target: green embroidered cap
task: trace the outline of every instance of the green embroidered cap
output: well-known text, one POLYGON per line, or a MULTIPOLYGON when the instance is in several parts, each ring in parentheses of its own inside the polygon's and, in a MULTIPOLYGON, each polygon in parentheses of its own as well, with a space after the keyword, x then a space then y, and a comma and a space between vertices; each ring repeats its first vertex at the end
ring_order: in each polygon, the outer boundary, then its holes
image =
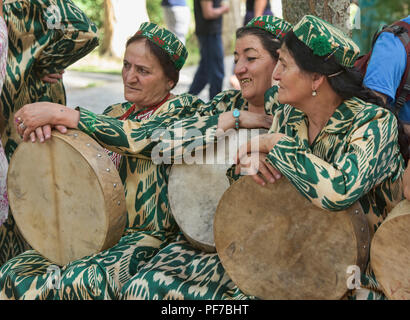
POLYGON ((346 67, 353 67, 356 60, 360 53, 360 50, 353 40, 345 34, 339 29, 327 22, 315 16, 310 15, 306 15, 294 26, 293 31, 297 38, 300 40, 311 49, 313 50, 313 54, 319 56, 329 56, 334 55, 337 62, 346 67))
POLYGON ((259 16, 254 18, 250 21, 248 23, 245 27, 247 28, 254 27, 262 29, 267 31, 273 34, 277 39, 282 40, 286 33, 291 30, 292 26, 291 24, 284 20, 270 15, 265 15, 263 16, 259 16))
POLYGON ((140 25, 139 29, 136 34, 141 35, 145 37, 164 50, 169 55, 175 66, 177 70, 181 70, 186 60, 188 55, 188 51, 184 45, 177 37, 177 36, 170 31, 154 23, 150 22, 145 22, 140 25))

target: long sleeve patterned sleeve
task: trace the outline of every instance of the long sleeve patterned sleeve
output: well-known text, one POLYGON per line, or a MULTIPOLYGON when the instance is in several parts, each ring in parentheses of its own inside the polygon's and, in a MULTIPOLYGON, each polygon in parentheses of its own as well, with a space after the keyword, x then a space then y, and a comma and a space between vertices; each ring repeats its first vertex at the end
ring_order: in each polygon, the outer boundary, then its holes
POLYGON ((101 115, 97 115, 92 112, 82 108, 77 108, 80 112, 80 119, 78 128, 88 134, 106 148, 114 152, 124 155, 146 158, 150 159, 152 149, 158 142, 156 138, 166 128, 174 122, 186 117, 193 115, 203 104, 202 100, 188 94, 184 94, 168 101, 157 110, 149 119, 143 120, 138 120, 132 117, 126 120, 119 120, 119 116, 126 112, 131 105, 129 102, 115 107, 110 107, 101 115))
POLYGON ((41 78, 44 75, 58 72, 63 70, 83 57, 93 50, 98 44, 97 26, 70 0, 56 0, 54 1, 32 1, 42 8, 43 14, 43 25, 46 29, 44 33, 38 35, 38 42, 49 42, 35 62, 34 68, 38 73, 41 78))
POLYGON ((65 105, 66 99, 63 81, 59 80, 55 83, 49 83, 41 80, 44 75, 60 72, 95 48, 98 44, 97 30, 94 24, 75 6, 71 0, 8 0, 3 3, 4 17, 8 30, 8 55, 5 80, 0 99, 4 121, 1 138, 7 157, 9 161, 17 146, 22 140, 14 126, 14 114, 26 104, 41 101, 48 101, 65 105))
POLYGON ((346 209, 366 194, 376 186, 389 179, 398 180, 402 170, 402 160, 397 142, 397 123, 394 115, 385 109, 364 102, 358 99, 354 98, 343 103, 337 110, 323 130, 322 130, 310 146, 307 139, 307 122, 302 113, 289 106, 283 106, 274 126, 277 132, 281 132, 287 134, 273 148, 268 155, 268 161, 290 180, 301 193, 319 207, 334 211, 346 209))
MULTIPOLYGON (((171 163, 182 158, 187 153, 202 147, 209 143, 214 142, 216 138, 216 131, 220 113, 232 109, 236 106, 243 108, 244 102, 239 91, 232 92, 228 91, 220 94, 206 104, 201 100, 189 94, 185 94, 169 101, 156 112, 147 120, 142 121, 131 119, 122 121, 117 118, 117 114, 113 117, 107 108, 107 115, 97 115, 82 108, 78 108, 80 115, 79 129, 90 135, 106 148, 120 154, 153 159, 157 163, 171 163)), ((122 114, 128 109, 124 108, 122 114)))
POLYGON ((215 96, 212 100, 207 103, 202 105, 192 116, 183 118, 173 123, 162 131, 156 138, 159 142, 154 150, 159 157, 165 161, 172 161, 179 160, 195 151, 200 151, 208 145, 217 141, 219 135, 217 131, 219 117, 221 113, 233 110, 234 108, 243 109, 247 107, 247 102, 242 96, 241 92, 237 90, 227 90, 215 96))

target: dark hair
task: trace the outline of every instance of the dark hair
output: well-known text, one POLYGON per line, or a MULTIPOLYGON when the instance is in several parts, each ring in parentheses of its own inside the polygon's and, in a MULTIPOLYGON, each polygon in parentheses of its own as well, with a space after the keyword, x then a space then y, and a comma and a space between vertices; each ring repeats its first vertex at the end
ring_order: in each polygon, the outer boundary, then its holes
POLYGON ((144 36, 135 34, 127 40, 126 45, 126 49, 131 43, 143 40, 145 40, 146 45, 149 49, 152 54, 156 56, 159 61, 164 73, 168 78, 174 82, 174 86, 171 89, 175 87, 179 80, 179 70, 177 70, 173 62, 168 54, 162 49, 144 36))
MULTIPOLYGON (((306 72, 313 73, 318 73, 327 76, 341 72, 340 74, 327 78, 330 85, 335 92, 344 100, 349 99, 356 96, 366 102, 378 105, 391 110, 384 102, 381 97, 376 94, 371 90, 363 85, 363 76, 361 72, 354 67, 350 68, 343 66, 337 62, 334 56, 326 57, 321 57, 314 55, 312 50, 296 37, 292 30, 285 35, 284 43, 300 69, 306 72)), ((402 123, 395 114, 398 125, 400 150, 407 163, 409 156, 408 143, 408 139, 404 131, 402 123)))
POLYGON ((259 38, 265 50, 267 50, 275 61, 277 61, 279 57, 279 55, 277 52, 281 45, 281 41, 275 38, 274 35, 269 32, 259 28, 253 27, 242 27, 236 30, 236 39, 238 39, 244 36, 249 35, 253 35, 259 38))

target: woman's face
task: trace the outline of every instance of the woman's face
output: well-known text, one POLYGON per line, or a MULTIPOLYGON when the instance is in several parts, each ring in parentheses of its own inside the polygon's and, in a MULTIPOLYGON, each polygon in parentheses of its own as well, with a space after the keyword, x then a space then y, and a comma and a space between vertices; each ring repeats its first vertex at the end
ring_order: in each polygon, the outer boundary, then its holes
POLYGON ((142 39, 129 44, 125 52, 122 73, 124 88, 124 96, 127 101, 134 103, 138 106, 145 107, 154 105, 160 102, 169 92, 172 87, 173 83, 164 73, 164 72, 157 57, 150 52, 149 48, 145 42, 149 40, 142 39))
POLYGON ((273 81, 276 81, 279 87, 278 92, 278 98, 280 103, 285 104, 289 104, 295 107, 302 105, 312 94, 312 81, 311 76, 304 72, 300 69, 284 44, 278 51, 279 55, 279 59, 272 75, 273 81))
POLYGON ((252 105, 264 105, 264 94, 271 86, 272 73, 276 65, 276 61, 264 47, 258 37, 253 35, 246 35, 236 40, 234 56, 235 65, 234 72, 239 81, 243 97, 249 101, 252 105))

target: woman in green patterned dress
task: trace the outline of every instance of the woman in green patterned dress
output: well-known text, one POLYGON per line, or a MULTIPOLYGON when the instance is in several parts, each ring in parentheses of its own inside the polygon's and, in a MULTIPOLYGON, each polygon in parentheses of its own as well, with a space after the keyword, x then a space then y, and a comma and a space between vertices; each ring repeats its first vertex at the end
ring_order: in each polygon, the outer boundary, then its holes
MULTIPOLYGON (((79 8, 70 0, 65 1, 57 0, 5 0, 3 5, 4 17, 8 29, 9 39, 9 47, 7 63, 6 76, 0 99, 1 107, 0 123, 1 133, 1 139, 8 161, 21 140, 14 127, 14 115, 20 108, 26 104, 38 101, 48 101, 66 104, 65 90, 60 76, 63 70, 93 50, 98 44, 97 28, 79 8)), ((19 232, 10 212, 7 220, 0 228, 0 266, 9 259, 28 249, 28 245, 19 232)))
MULTIPOLYGON (((274 118, 269 134, 257 137, 260 149, 253 164, 266 162, 278 170, 306 197, 316 205, 330 211, 344 210, 358 200, 364 211, 373 235, 392 208, 403 198, 402 181, 404 162, 401 153, 407 145, 400 148, 396 118, 371 91, 362 86, 362 77, 354 70, 353 65, 359 53, 358 46, 339 30, 317 17, 305 16, 285 37, 284 43, 279 51, 279 61, 274 72, 274 80, 280 82, 265 94, 265 110, 271 110, 274 118)), ((245 296, 229 279, 216 254, 207 254, 194 249, 182 239, 163 248, 123 287, 122 294, 123 299, 246 299, 255 297, 245 296)), ((346 299, 381 299, 385 298, 368 263, 367 269, 361 273, 361 287, 348 292, 346 299)), ((255 141, 251 140, 238 151, 236 174, 251 169, 248 164, 241 161, 244 154, 248 156, 255 141)), ((254 174, 255 181, 262 184, 271 181, 271 174, 260 173, 267 181, 254 174)), ((216 135, 209 131, 205 141, 211 141, 216 135)))
POLYGON ((17 122, 16 129, 25 141, 31 138, 42 140, 50 138, 50 130, 43 130, 45 125, 49 124, 81 129, 107 148, 119 155, 112 154, 112 158, 119 164, 119 173, 126 191, 127 217, 127 225, 122 238, 117 245, 109 249, 62 266, 61 277, 56 286, 50 283, 47 269, 52 263, 35 251, 30 250, 8 261, 0 270, 0 297, 4 299, 103 299, 116 298, 123 282, 127 280, 164 245, 172 239, 177 227, 169 211, 167 196, 167 180, 169 165, 155 165, 143 150, 149 150, 149 132, 158 125, 156 121, 150 126, 150 118, 154 115, 157 120, 166 123, 174 119, 165 112, 172 109, 174 118, 187 114, 192 114, 200 100, 191 95, 174 96, 171 91, 178 82, 180 71, 188 55, 185 47, 170 31, 148 22, 142 24, 137 33, 127 41, 122 74, 124 86, 124 96, 127 102, 109 106, 101 116, 82 108, 72 109, 56 103, 43 102, 32 104, 38 108, 26 106, 18 111, 15 116, 17 122), (47 118, 30 136, 29 132, 31 123, 41 120, 33 114, 28 116, 24 113, 26 109, 35 110, 47 118), (126 151, 130 141, 124 141, 125 131, 132 136, 132 148, 142 152, 138 157, 126 151), (120 123, 125 125, 120 133, 109 129, 110 123, 120 123), (132 133, 126 125, 131 122, 135 124, 132 133), (56 117, 65 118, 61 122, 56 117))
MULTIPOLYGON (((151 202, 150 207, 152 213, 143 215, 141 213, 137 215, 134 208, 129 213, 134 220, 134 228, 140 230, 148 229, 150 224, 158 224, 159 218, 168 222, 167 230, 175 228, 174 222, 169 213, 166 184, 168 171, 170 166, 165 165, 155 166, 149 161, 154 143, 148 139, 156 129, 169 127, 174 121, 197 113, 206 114, 207 119, 203 124, 218 122, 219 113, 236 107, 245 109, 259 104, 259 109, 263 109, 263 94, 270 86, 271 74, 277 60, 276 51, 280 46, 280 42, 274 40, 271 34, 263 30, 254 30, 255 34, 243 32, 243 35, 259 37, 266 38, 263 46, 261 39, 251 54, 243 52, 237 54, 238 65, 244 65, 244 61, 249 60, 248 65, 240 68, 251 69, 246 72, 241 71, 242 79, 248 79, 244 82, 249 88, 244 90, 244 97, 238 91, 227 92, 220 95, 221 100, 216 100, 208 106, 203 106, 188 95, 184 95, 172 100, 160 110, 152 115, 149 121, 121 121, 107 117, 94 115, 80 108, 80 116, 78 127, 88 133, 106 147, 124 155, 130 155, 129 159, 142 163, 150 163, 150 167, 163 170, 159 180, 154 175, 152 180, 156 183, 148 188, 138 188, 147 199, 157 190, 161 190, 162 201, 151 202), (156 218, 154 214, 155 210, 159 211, 156 218), (258 94, 253 98, 256 89, 258 94), (245 98, 249 98, 249 102, 245 98)), ((71 124, 65 121, 70 117, 64 116, 65 120, 55 120, 48 118, 55 108, 55 114, 61 118, 60 106, 50 105, 46 113, 32 105, 25 108, 19 115, 27 128, 21 132, 26 140, 30 138, 30 133, 37 127, 46 123, 63 124, 77 128, 78 116, 74 113, 74 120, 71 124), (34 115, 36 108, 40 115, 34 115)), ((115 298, 122 284, 113 285, 114 280, 125 282, 137 270, 137 266, 130 272, 126 270, 127 262, 123 263, 124 267, 119 280, 115 279, 111 280, 106 276, 96 284, 102 292, 98 295, 89 293, 88 278, 82 281, 87 287, 81 295, 76 292, 71 296, 60 292, 59 297, 68 298, 72 297, 87 298, 115 298)), ((244 111, 241 115, 241 127, 262 127, 269 128, 272 120, 264 112, 260 113, 244 111)), ((272 34, 279 34, 278 38, 281 39, 282 33, 291 27, 281 20, 276 18, 268 21, 267 27, 273 28, 272 34)), ((127 194, 128 198, 132 199, 136 205, 144 207, 148 210, 148 205, 143 205, 144 197, 136 198, 127 194)), ((138 241, 142 238, 146 239, 146 248, 154 247, 140 231, 138 241)), ((114 267, 120 264, 115 262, 121 259, 115 259, 112 264, 111 273, 114 277, 114 267)), ((80 271, 74 271, 71 276, 81 279, 78 275, 80 271)), ((159 248, 166 244, 158 240, 158 245, 155 249, 159 248)), ((4 277, 0 272, 0 284, 4 277)), ((62 285, 65 286, 64 271, 62 285)), ((124 112, 117 112, 117 118, 124 112)), ((164 225, 159 225, 159 229, 164 229, 164 225)), ((124 177, 129 178, 123 169, 124 177)), ((76 289, 71 291, 78 291, 80 284, 76 289)), ((139 176, 137 180, 144 180, 139 176)), ((45 273, 43 266, 42 275, 45 273)), ((134 182, 135 187, 139 185, 134 182)), ((152 249, 154 255, 156 250, 152 249)), ((47 107, 43 104, 43 109, 47 107)))
MULTIPOLYGON (((405 135, 403 131, 398 131, 398 120, 372 91, 362 86, 362 76, 352 67, 360 51, 354 42, 340 31, 319 18, 306 15, 287 36, 279 52, 280 56, 278 65, 272 77, 280 83, 270 91, 268 103, 276 105, 276 111, 271 133, 260 137, 259 151, 267 154, 266 161, 276 168, 293 183, 296 188, 316 205, 331 211, 344 210, 357 201, 361 204, 369 224, 371 237, 395 205, 403 199, 402 175, 405 166, 407 145, 403 143, 405 135)), ((385 297, 368 263, 366 270, 362 270, 361 287, 350 292, 347 297, 359 299, 384 299, 385 297)), ((250 149, 248 144, 239 151, 238 159, 250 149)), ((253 176, 256 181, 260 183, 260 177, 253 176)))

